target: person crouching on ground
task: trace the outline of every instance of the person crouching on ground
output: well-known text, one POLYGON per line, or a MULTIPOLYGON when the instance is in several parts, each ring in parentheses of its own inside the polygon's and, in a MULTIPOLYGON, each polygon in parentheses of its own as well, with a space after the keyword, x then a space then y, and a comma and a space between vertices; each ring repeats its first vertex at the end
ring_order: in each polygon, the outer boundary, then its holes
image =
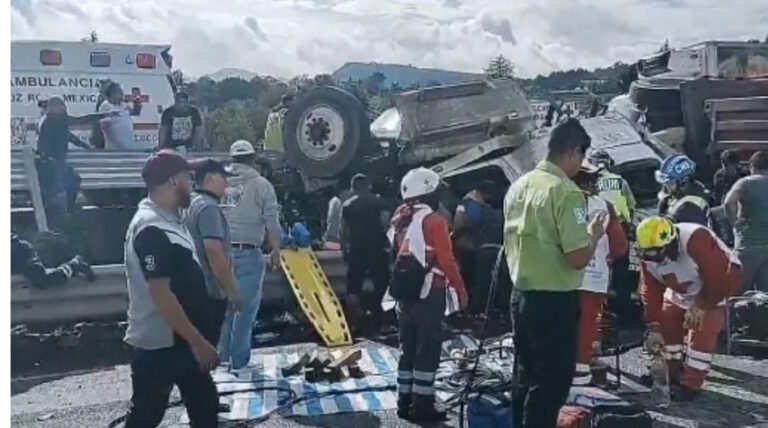
POLYGON ((585 385, 591 383, 591 367, 594 349, 600 349, 600 333, 599 329, 612 273, 612 261, 626 254, 628 250, 628 242, 619 217, 611 204, 597 194, 596 184, 599 177, 599 168, 585 162, 574 180, 585 193, 587 200, 587 219, 590 220, 599 214, 605 212, 610 214, 604 219, 604 226, 606 233, 597 243, 594 255, 584 270, 584 277, 578 290, 580 313, 578 332, 576 373, 574 377, 573 385, 585 385))
POLYGON ((712 362, 718 335, 724 323, 726 314, 725 307, 727 297, 738 288, 741 278, 741 266, 732 253, 708 228, 694 223, 673 223, 668 219, 661 217, 648 217, 638 225, 636 236, 641 260, 641 294, 648 331, 646 338, 645 349, 652 349, 663 346, 667 357, 673 399, 677 401, 690 401, 699 393, 712 362), (686 334, 689 338, 686 352, 683 347, 686 334))
POLYGON ((447 296, 457 296, 459 309, 465 309, 468 299, 458 267, 454 257, 446 220, 435 212, 439 203, 440 178, 434 171, 424 168, 417 168, 407 173, 401 181, 401 192, 404 203, 396 209, 388 234, 396 256, 394 273, 389 292, 397 300, 401 353, 398 365, 398 417, 417 423, 430 423, 445 420, 445 413, 435 409, 435 396, 434 381, 440 358, 442 341, 441 326, 446 310, 447 296))

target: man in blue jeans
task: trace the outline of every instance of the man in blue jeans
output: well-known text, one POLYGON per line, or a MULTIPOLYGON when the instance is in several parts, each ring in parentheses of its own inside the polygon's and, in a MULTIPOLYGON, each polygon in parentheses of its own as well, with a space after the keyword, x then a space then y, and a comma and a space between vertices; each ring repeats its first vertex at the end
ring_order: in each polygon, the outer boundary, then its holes
POLYGON ((252 329, 261 302, 263 281, 265 273, 265 261, 261 250, 265 237, 269 240, 271 251, 271 263, 274 269, 281 263, 279 254, 281 231, 279 220, 279 206, 273 185, 255 169, 255 150, 250 142, 238 139, 230 148, 230 155, 233 160, 231 171, 234 175, 228 179, 228 186, 221 203, 224 214, 230 226, 236 285, 242 304, 241 312, 228 312, 224 321, 218 348, 221 361, 229 361, 231 370, 241 369, 249 363, 252 329))

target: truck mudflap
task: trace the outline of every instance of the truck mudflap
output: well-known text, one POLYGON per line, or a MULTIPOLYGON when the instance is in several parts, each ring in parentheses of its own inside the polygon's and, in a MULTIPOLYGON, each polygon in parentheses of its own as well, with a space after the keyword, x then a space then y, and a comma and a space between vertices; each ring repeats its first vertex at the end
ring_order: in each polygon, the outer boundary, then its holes
POLYGON ((300 249, 281 249, 281 266, 303 311, 322 338, 326 346, 333 347, 348 345, 352 345, 352 340, 343 310, 335 293, 317 258, 311 249, 300 249))

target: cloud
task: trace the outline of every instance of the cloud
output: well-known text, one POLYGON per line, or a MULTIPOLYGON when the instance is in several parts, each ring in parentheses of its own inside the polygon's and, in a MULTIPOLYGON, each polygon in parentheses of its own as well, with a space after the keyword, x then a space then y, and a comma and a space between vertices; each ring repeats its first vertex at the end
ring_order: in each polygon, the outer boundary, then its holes
POLYGON ((267 42, 267 36, 264 32, 260 27, 256 19, 249 16, 244 21, 247 28, 255 35, 260 39, 267 42))
POLYGON ((505 42, 513 44, 516 44, 516 40, 513 34, 511 25, 509 20, 505 18, 501 18, 493 15, 489 12, 485 12, 482 16, 480 20, 483 29, 492 34, 499 36, 505 42))
POLYGON ((129 2, 109 2, 102 0, 11 0, 11 34, 14 39, 77 40, 95 30, 104 42, 173 44, 174 63, 189 75, 198 76, 224 68, 234 67, 282 77, 331 72, 347 61, 377 61, 478 72, 495 56, 503 54, 515 63, 517 72, 523 77, 560 69, 605 67, 617 61, 629 62, 652 52, 667 39, 674 47, 711 39, 740 40, 764 37, 768 13, 762 0, 741 0, 735 3, 716 0, 521 0, 514 1, 490 0, 220 0, 133 0, 129 2))

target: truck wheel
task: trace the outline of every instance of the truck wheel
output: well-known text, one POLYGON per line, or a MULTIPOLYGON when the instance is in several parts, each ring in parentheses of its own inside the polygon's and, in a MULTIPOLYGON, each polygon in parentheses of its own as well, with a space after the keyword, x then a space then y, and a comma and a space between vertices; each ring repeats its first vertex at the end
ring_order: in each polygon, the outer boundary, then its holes
POLYGON ((364 113, 362 103, 350 93, 336 87, 317 87, 299 96, 295 103, 290 107, 284 122, 283 134, 284 148, 289 158, 305 174, 317 177, 330 177, 339 173, 352 163, 357 153, 361 138, 364 113))

